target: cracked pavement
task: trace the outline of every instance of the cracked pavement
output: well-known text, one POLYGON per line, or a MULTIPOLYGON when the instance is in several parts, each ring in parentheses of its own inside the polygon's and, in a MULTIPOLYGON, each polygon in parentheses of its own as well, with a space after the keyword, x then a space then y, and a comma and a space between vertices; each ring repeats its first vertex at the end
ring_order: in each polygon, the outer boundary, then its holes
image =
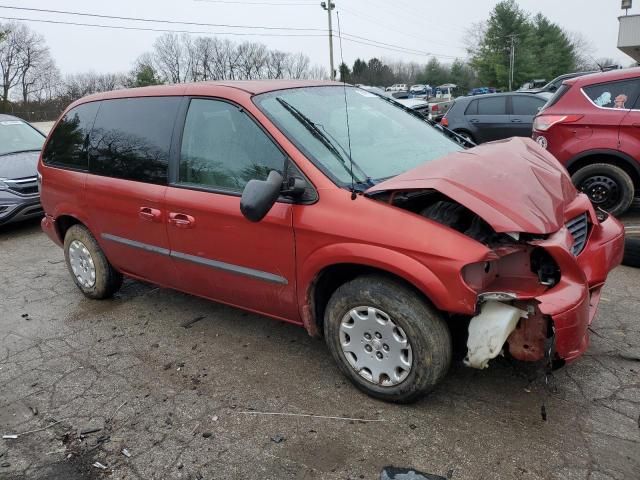
POLYGON ((405 466, 453 479, 639 479, 640 469, 640 270, 619 266, 609 278, 593 328, 590 348, 584 357, 555 373, 548 388, 539 373, 498 358, 488 370, 476 371, 455 363, 441 386, 424 400, 409 406, 385 404, 361 394, 340 375, 322 341, 308 337, 302 329, 191 296, 128 280, 114 299, 96 302, 83 297, 68 275, 61 250, 40 231, 38 221, 0 228, 0 435, 30 432, 13 439, 0 439, 0 479, 198 479, 289 479, 375 479, 385 465, 405 466), (372 422, 308 417, 259 415, 245 412, 282 412, 381 420, 372 422), (92 466, 96 461, 107 469, 92 466))

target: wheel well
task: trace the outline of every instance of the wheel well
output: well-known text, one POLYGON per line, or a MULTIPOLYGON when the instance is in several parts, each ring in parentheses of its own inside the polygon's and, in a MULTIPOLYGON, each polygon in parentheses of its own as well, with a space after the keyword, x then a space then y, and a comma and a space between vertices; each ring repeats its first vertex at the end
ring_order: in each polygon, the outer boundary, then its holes
POLYGON ((83 224, 78 219, 72 216, 67 215, 63 215, 58 217, 55 222, 58 235, 61 241, 64 242, 64 240, 66 233, 70 227, 76 224, 83 224))
POLYGON ((608 154, 592 154, 578 159, 569 164, 568 169, 569 173, 572 175, 582 168, 595 163, 605 163, 617 166, 626 172, 630 177, 636 189, 640 189, 640 174, 637 168, 624 158, 608 154))
POLYGON ((404 285, 412 290, 431 304, 433 304, 424 293, 412 284, 403 278, 390 272, 377 268, 359 264, 337 264, 325 268, 317 275, 310 288, 309 297, 309 303, 312 308, 314 316, 314 320, 320 334, 323 335, 323 325, 326 306, 333 293, 342 285, 355 278, 362 275, 373 274, 383 275, 404 285))

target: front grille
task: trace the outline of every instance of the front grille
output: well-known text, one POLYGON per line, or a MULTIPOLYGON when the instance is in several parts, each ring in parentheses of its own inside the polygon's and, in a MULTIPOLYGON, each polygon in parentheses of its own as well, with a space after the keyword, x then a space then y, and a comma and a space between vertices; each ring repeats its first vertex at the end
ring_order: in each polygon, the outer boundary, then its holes
POLYGON ((37 177, 31 177, 29 178, 18 179, 12 180, 5 180, 2 182, 6 183, 10 190, 20 195, 34 195, 38 193, 37 177))
POLYGON ((574 256, 578 256, 583 250, 586 244, 588 233, 588 218, 586 212, 565 223, 567 228, 573 236, 574 242, 572 246, 572 252, 574 256))

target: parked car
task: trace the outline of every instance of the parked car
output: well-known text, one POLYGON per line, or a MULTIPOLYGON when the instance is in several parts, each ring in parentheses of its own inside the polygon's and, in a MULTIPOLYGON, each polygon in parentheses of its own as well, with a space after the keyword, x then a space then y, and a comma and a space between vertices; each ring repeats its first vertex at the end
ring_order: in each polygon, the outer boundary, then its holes
POLYGON ((555 93, 565 80, 595 73, 599 73, 596 71, 586 71, 584 72, 578 72, 570 73, 558 76, 548 83, 541 87, 537 88, 527 88, 529 89, 522 88, 518 91, 524 92, 533 93, 541 93, 546 92, 551 93, 555 93))
POLYGON ((566 81, 535 119, 533 137, 540 145, 547 149, 568 169, 576 186, 589 196, 594 205, 617 215, 624 213, 629 207, 640 185, 640 67, 621 70, 615 70, 574 78, 566 81))
POLYGON ((518 91, 527 91, 544 87, 547 83, 548 82, 544 79, 534 79, 534 80, 524 83, 518 91))
POLYGON ((453 355, 449 323, 470 320, 467 365, 482 368, 503 351, 521 360, 572 361, 587 349, 589 329, 607 273, 622 259, 623 229, 618 220, 596 212, 586 196, 577 193, 564 169, 531 139, 514 139, 466 150, 392 99, 334 82, 294 81, 290 80, 183 84, 116 91, 89 96, 68 106, 48 138, 38 167, 42 177, 43 231, 62 248, 69 272, 80 291, 90 298, 105 299, 119 289, 124 275, 250 310, 305 327, 312 336, 322 335, 340 369, 358 388, 380 399, 402 402, 412 401, 432 389, 445 376, 453 355))
POLYGON ((386 91, 393 92, 408 92, 408 88, 406 84, 395 84, 391 86, 386 88, 386 91))
POLYGON ((477 144, 516 136, 523 137, 530 137, 532 133, 532 125, 535 116, 551 96, 550 94, 533 94, 514 92, 509 92, 458 98, 442 120, 442 124, 455 132, 477 144))
POLYGON ((415 96, 427 96, 429 95, 431 91, 431 87, 429 85, 417 84, 411 86, 409 92, 410 95, 415 96))
POLYGON ((415 111, 428 118, 429 114, 429 103, 425 100, 417 98, 400 99, 396 98, 395 100, 401 104, 415 111))
POLYGON ((45 140, 45 136, 38 130, 26 122, 14 116, 0 114, 0 225, 12 222, 16 222, 44 215, 40 204, 37 180, 37 164, 40 151, 45 140))

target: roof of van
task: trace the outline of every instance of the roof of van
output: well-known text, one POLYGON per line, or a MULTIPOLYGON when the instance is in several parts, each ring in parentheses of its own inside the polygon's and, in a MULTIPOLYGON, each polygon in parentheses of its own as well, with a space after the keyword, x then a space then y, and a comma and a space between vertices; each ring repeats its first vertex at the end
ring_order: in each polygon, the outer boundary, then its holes
POLYGON ((209 87, 226 87, 238 89, 252 95, 274 91, 295 88, 322 86, 343 86, 342 82, 313 80, 245 80, 243 81, 216 81, 153 86, 129 89, 116 90, 112 91, 93 94, 83 98, 81 103, 103 99, 141 96, 168 95, 181 95, 188 94, 189 90, 196 86, 200 92, 209 87))

